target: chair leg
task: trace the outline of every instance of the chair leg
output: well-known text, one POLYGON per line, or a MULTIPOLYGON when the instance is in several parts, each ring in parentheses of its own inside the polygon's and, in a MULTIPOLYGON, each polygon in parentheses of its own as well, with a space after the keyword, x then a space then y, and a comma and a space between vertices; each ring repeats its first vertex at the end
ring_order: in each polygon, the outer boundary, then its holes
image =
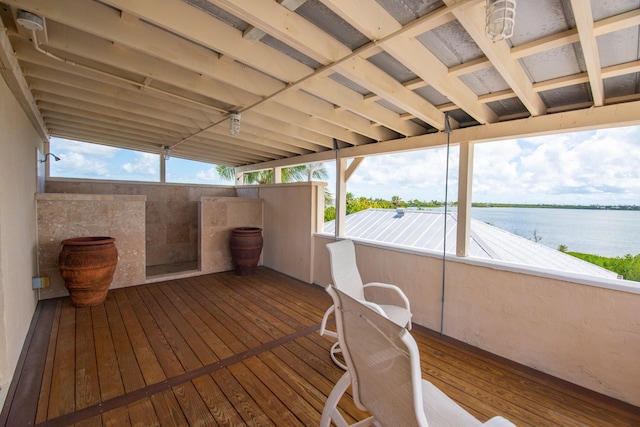
POLYGON ((337 407, 342 397, 351 384, 351 379, 349 373, 345 372, 338 382, 335 385, 332 391, 328 397, 323 410, 321 420, 319 424, 320 427, 330 427, 332 421, 338 427, 361 427, 378 426, 374 417, 369 417, 353 424, 349 425, 345 419, 339 411, 337 407))
POLYGON ((342 396, 351 384, 350 374, 346 371, 336 384, 328 397, 323 410, 320 423, 320 427, 330 427, 332 420, 337 427, 348 427, 348 424, 340 412, 338 411, 337 406, 342 396))

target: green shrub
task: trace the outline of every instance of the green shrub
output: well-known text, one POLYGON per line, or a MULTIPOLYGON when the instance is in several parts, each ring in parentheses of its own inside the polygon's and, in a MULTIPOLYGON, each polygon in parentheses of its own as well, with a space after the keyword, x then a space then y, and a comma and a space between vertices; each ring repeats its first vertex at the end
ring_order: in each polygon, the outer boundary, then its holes
POLYGON ((573 252, 566 252, 569 254, 576 257, 614 272, 622 276, 627 280, 640 282, 640 254, 634 255, 628 254, 622 257, 605 257, 596 255, 573 252))

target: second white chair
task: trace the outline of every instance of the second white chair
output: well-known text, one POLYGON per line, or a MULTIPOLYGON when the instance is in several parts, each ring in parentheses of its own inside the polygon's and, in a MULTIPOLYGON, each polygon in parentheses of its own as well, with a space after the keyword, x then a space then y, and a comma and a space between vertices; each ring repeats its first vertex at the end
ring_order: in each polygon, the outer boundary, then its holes
MULTIPOLYGON (((353 298, 369 305, 377 305, 391 321, 402 327, 411 328, 411 319, 412 315, 408 298, 398 286, 384 283, 374 282, 364 284, 359 272, 356 261, 355 247, 352 240, 340 240, 326 245, 329 252, 332 278, 335 287, 353 298), (376 300, 368 300, 365 296, 365 288, 381 288, 392 292, 395 297, 392 302, 376 300)), ((337 338, 337 333, 326 328, 329 316, 334 312, 336 306, 331 306, 325 313, 321 325, 320 334, 337 338)), ((335 355, 341 352, 338 341, 331 348, 330 353, 332 360, 343 369, 347 367, 335 355)))
POLYGON ((407 330, 386 318, 383 312, 367 306, 329 285, 327 290, 334 300, 337 328, 348 370, 336 384, 328 397, 323 410, 320 427, 329 427, 332 422, 338 427, 348 427, 349 425, 337 407, 346 390, 351 386, 354 403, 358 408, 369 412, 371 417, 350 425, 354 427, 372 426, 433 427, 516 427, 513 423, 500 416, 496 416, 482 423, 439 389, 422 377, 419 349, 415 340, 407 330))

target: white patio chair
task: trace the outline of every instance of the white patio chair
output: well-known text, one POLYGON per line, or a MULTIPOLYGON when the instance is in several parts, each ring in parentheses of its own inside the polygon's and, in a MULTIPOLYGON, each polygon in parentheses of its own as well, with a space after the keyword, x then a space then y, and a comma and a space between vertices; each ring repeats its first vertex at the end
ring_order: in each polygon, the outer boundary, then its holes
POLYGON ((340 343, 348 368, 327 399, 320 423, 320 427, 328 427, 332 421, 337 427, 348 427, 347 422, 337 409, 338 401, 351 384, 354 401, 357 407, 370 413, 371 417, 350 426, 374 425, 390 427, 404 426, 439 427, 469 427, 478 426, 507 427, 515 425, 499 415, 483 424, 432 384, 421 377, 420 356, 416 342, 407 329, 399 326, 385 317, 383 311, 365 305, 330 285, 327 290, 334 300, 337 328, 340 343))
MULTIPOLYGON (((390 284, 375 282, 363 284, 356 262, 355 247, 351 240, 340 240, 326 245, 330 255, 331 272, 334 286, 357 300, 366 301, 377 304, 389 319, 401 326, 411 329, 411 313, 409 300, 399 287, 390 284), (365 288, 380 288, 391 292, 386 294, 395 296, 393 305, 390 301, 369 300, 365 299, 365 288)), ((326 335, 337 339, 337 333, 327 329, 328 318, 334 311, 333 305, 325 313, 322 320, 320 331, 320 335, 326 335)), ((334 363, 343 369, 347 368, 336 356, 340 351, 339 342, 338 341, 331 347, 330 354, 334 363)))

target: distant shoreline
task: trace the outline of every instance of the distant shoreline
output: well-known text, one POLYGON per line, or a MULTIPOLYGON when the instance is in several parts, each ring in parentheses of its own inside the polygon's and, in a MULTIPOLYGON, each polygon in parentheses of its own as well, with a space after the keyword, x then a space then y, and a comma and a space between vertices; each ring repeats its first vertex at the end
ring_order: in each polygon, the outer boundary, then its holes
POLYGON ((547 204, 516 204, 494 203, 473 202, 471 207, 488 208, 535 208, 558 209, 579 209, 602 210, 611 210, 634 211, 640 211, 640 206, 636 205, 569 205, 547 204))

